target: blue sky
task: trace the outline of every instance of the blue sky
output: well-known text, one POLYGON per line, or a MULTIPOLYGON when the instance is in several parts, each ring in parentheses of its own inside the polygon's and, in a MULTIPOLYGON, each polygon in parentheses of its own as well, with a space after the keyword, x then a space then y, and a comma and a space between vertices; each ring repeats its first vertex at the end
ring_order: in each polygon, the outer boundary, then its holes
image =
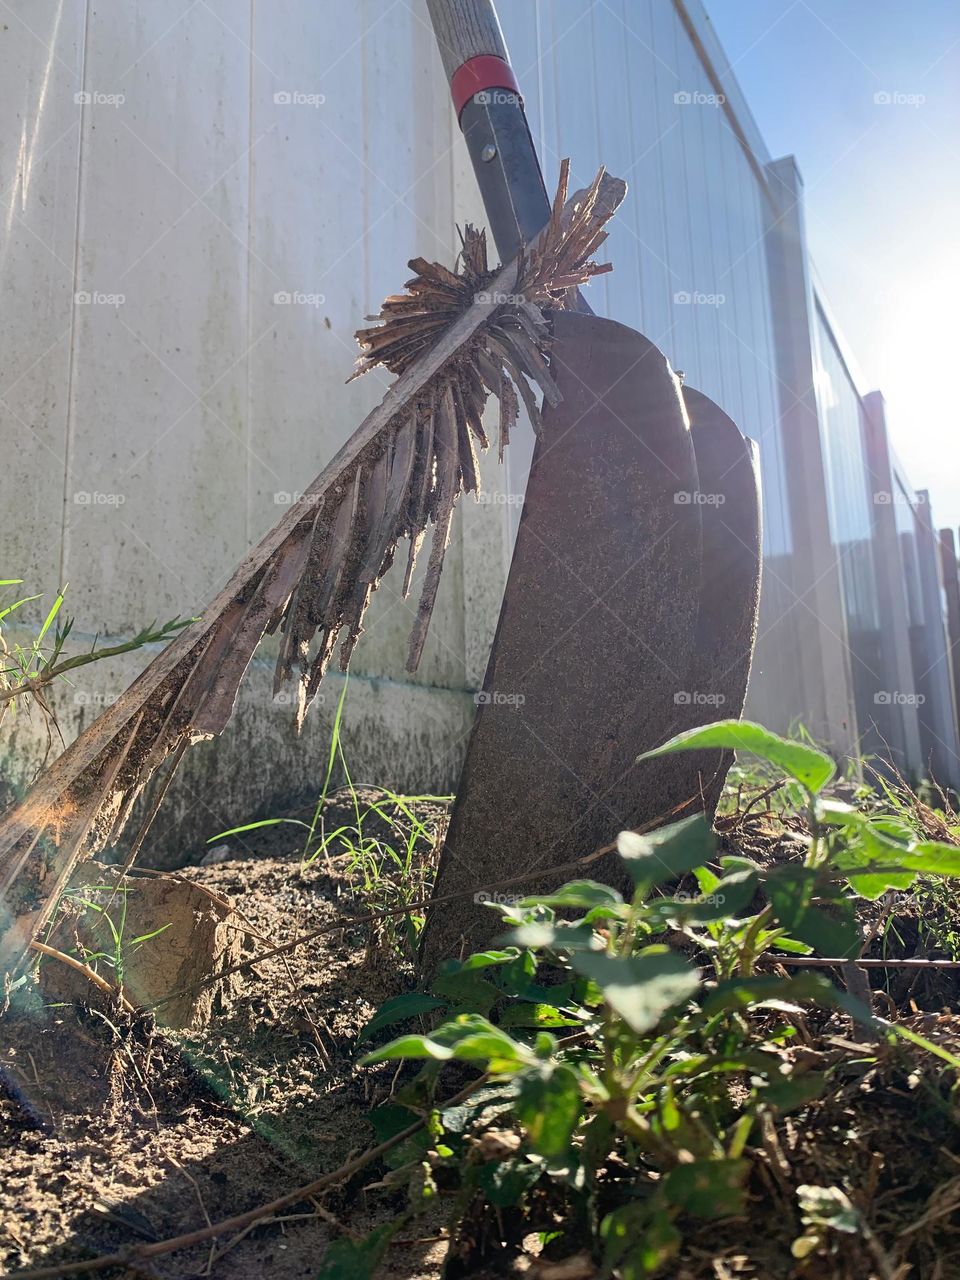
POLYGON ((878 387, 885 393, 893 443, 915 486, 930 488, 937 524, 960 524, 960 161, 960 3, 947 0, 703 0, 772 155, 795 154, 805 181, 808 242, 835 318, 861 370, 866 390, 878 387), (875 101, 876 94, 890 95, 892 102, 875 101))

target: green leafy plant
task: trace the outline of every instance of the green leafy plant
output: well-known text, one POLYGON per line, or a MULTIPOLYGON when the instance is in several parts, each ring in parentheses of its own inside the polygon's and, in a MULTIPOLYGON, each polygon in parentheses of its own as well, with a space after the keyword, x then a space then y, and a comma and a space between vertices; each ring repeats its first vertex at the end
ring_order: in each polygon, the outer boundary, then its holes
POLYGON ((828 1086, 828 1072, 809 1070, 790 1052, 795 1020, 807 1002, 852 1016, 882 1038, 895 1030, 960 1068, 960 1060, 902 1028, 892 1028, 814 969, 785 978, 757 969, 769 952, 813 952, 842 962, 856 957, 862 944, 853 901, 911 885, 918 875, 960 874, 960 849, 923 840, 897 818, 867 816, 825 793, 836 769, 828 756, 808 743, 780 738, 755 724, 727 721, 678 736, 652 754, 719 746, 755 754, 783 773, 790 802, 808 821, 802 859, 769 867, 718 850, 715 836, 699 815, 645 836, 624 832, 617 845, 635 890, 628 901, 609 886, 577 880, 550 894, 497 905, 509 930, 497 946, 444 967, 428 989, 397 997, 380 1009, 361 1036, 369 1044, 389 1028, 416 1019, 420 1026, 365 1055, 364 1064, 419 1060, 422 1069, 374 1119, 379 1135, 410 1123, 411 1113, 433 1116, 421 1139, 396 1152, 392 1180, 408 1179, 420 1203, 425 1188, 445 1183, 454 1193, 450 1274, 468 1274, 478 1254, 513 1244, 539 1229, 557 1258, 586 1249, 606 1275, 632 1280, 657 1275, 679 1251, 686 1220, 728 1217, 742 1210, 751 1169, 750 1149, 766 1119, 808 1104, 828 1086), (444 1068, 482 1070, 485 1084, 464 1106, 434 1112, 437 1081, 444 1068), (696 893, 678 889, 693 877, 696 893))
POLYGON ((403 1097, 413 1102, 446 1063, 468 1063, 485 1071, 491 1083, 453 1117, 438 1114, 439 1136, 428 1149, 407 1153, 409 1175, 457 1170, 457 1214, 468 1219, 480 1203, 501 1211, 522 1204, 535 1229, 567 1223, 551 1248, 571 1254, 586 1244, 608 1270, 629 1279, 654 1274, 679 1249, 681 1216, 720 1217, 739 1211, 749 1170, 743 1151, 760 1111, 792 1107, 817 1093, 822 1078, 791 1071, 782 1050, 761 1046, 748 1018, 772 1005, 783 1011, 800 998, 842 1001, 822 976, 807 973, 794 980, 740 978, 705 982, 692 959, 660 941, 681 919, 716 926, 724 916, 718 904, 722 893, 728 913, 746 906, 755 894, 755 873, 736 866, 717 881, 723 890, 697 902, 664 899, 655 890, 710 860, 715 849, 704 820, 691 819, 644 839, 621 840, 621 849, 637 890, 629 903, 614 889, 588 881, 572 882, 556 893, 500 907, 510 930, 501 946, 445 968, 430 990, 394 1000, 367 1027, 367 1039, 398 1020, 443 1011, 444 1020, 430 1032, 412 1032, 365 1056, 365 1063, 422 1058, 429 1066, 403 1097), (516 1140, 508 1156, 466 1136, 468 1118, 494 1120, 516 1140), (728 1084, 734 1075, 745 1080, 745 1096, 734 1103, 728 1084), (611 1156, 630 1177, 611 1174, 611 1156))
POLYGON ((94 884, 78 889, 67 889, 63 895, 62 903, 81 908, 88 914, 90 933, 103 936, 105 945, 96 951, 80 944, 73 954, 95 973, 99 973, 102 967, 108 971, 112 985, 122 992, 127 958, 144 944, 160 936, 170 927, 170 923, 134 937, 127 937, 128 888, 105 884, 94 884))
MULTIPOLYGON (((31 698, 52 721, 53 715, 45 696, 49 685, 88 665, 137 650, 149 644, 165 642, 193 620, 176 618, 159 625, 155 621, 127 641, 112 646, 101 646, 97 635, 86 652, 67 655, 64 648, 74 626, 74 619, 62 615, 67 585, 59 591, 32 639, 27 643, 7 640, 3 627, 11 627, 9 620, 25 606, 41 598, 38 594, 18 597, 0 608, 0 723, 9 708, 16 706, 17 700, 31 698)), ((0 580, 0 590, 22 585, 22 579, 0 580)))

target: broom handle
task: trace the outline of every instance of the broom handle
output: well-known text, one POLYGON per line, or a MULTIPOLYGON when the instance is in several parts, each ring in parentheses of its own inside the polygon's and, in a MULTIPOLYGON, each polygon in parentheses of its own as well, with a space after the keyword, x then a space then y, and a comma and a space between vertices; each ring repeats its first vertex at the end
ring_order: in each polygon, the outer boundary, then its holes
POLYGON ((496 57, 509 64, 509 56, 495 8, 491 0, 427 0, 429 12, 446 74, 450 80, 462 64, 475 57, 484 56, 496 57))
POLYGON ((523 244, 529 244, 549 221, 550 204, 509 56, 492 0, 426 0, 461 128, 472 160, 486 213, 501 261, 506 262, 515 258, 523 244))

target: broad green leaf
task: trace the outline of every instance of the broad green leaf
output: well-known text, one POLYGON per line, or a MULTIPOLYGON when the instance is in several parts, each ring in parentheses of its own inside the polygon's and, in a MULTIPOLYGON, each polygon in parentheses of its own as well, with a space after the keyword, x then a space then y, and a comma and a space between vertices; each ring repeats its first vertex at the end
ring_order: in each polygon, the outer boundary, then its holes
POLYGON ((761 1096, 766 1103, 775 1107, 782 1112, 787 1112, 818 1098, 823 1094, 827 1083, 825 1075, 818 1072, 804 1072, 796 1075, 771 1075, 762 1091, 761 1096))
POLYGON ((747 1009, 771 999, 790 1001, 809 999, 833 1006, 835 989, 828 979, 822 975, 808 970, 784 979, 774 975, 764 975, 747 978, 734 977, 719 983, 702 1003, 702 1011, 708 1018, 724 1010, 747 1009))
POLYGON ((398 996, 386 1001, 363 1028, 358 1038, 360 1045, 383 1028, 442 1006, 443 1001, 424 993, 412 992, 398 996))
POLYGON ((629 918, 631 907, 627 904, 622 902, 618 904, 601 905, 590 909, 585 915, 582 922, 589 925, 602 924, 606 921, 613 920, 625 921, 629 918))
POLYGON ((676 1257, 682 1240, 679 1230, 674 1226, 668 1213, 654 1208, 647 1203, 634 1201, 612 1211, 601 1221, 600 1232, 604 1245, 605 1274, 614 1274, 622 1280, 645 1280, 658 1274, 667 1262, 676 1257))
POLYGON ((649 913, 657 918, 677 919, 684 923, 697 924, 709 923, 738 916, 743 909, 747 907, 755 895, 758 879, 756 870, 738 872, 715 882, 715 887, 708 895, 700 898, 671 898, 655 900, 646 905, 649 913))
POLYGON ((478 1014, 465 1014, 439 1027, 429 1036, 404 1036, 365 1056, 360 1065, 369 1065, 379 1062, 401 1058, 424 1058, 442 1061, 453 1059, 486 1062, 492 1071, 508 1069, 530 1060, 530 1052, 478 1014))
POLYGON ((901 860, 903 865, 911 870, 928 874, 947 876, 960 876, 960 847, 936 841, 924 841, 916 844, 909 850, 908 855, 901 860))
POLYGON ((639 1035, 655 1027, 667 1010, 693 996, 700 986, 700 975, 682 956, 665 948, 653 947, 630 957, 617 957, 602 953, 577 952, 571 958, 571 965, 575 970, 595 983, 612 1009, 639 1035))
POLYGON ((572 1068, 564 1064, 544 1063, 541 1068, 524 1072, 520 1079, 520 1088, 515 1108, 517 1116, 526 1129, 532 1149, 549 1159, 564 1157, 568 1152, 583 1111, 583 1103, 577 1077, 572 1068))
POLYGON ((724 1010, 744 1009, 807 1000, 811 1000, 826 1008, 841 1008, 862 1025, 874 1025, 874 1020, 869 1011, 855 998, 840 990, 823 975, 807 969, 788 978, 765 975, 747 978, 732 978, 720 983, 703 1002, 702 1011, 708 1018, 724 1010))
POLYGON ((524 1161, 511 1161, 489 1160, 478 1169, 476 1177, 477 1184, 484 1192, 489 1203, 496 1208, 505 1208, 519 1205, 524 1195, 538 1181, 543 1171, 542 1166, 524 1161))
POLYGON ((599 1109, 585 1123, 582 1129, 583 1138, 582 1151, 582 1159, 588 1170, 596 1177, 598 1172, 605 1169, 609 1155, 617 1141, 617 1131, 607 1111, 599 1109))
POLYGON ((541 905, 553 908, 565 908, 570 907, 587 909, 597 906, 622 904, 623 899, 621 894, 608 886, 588 880, 576 880, 568 883, 552 894, 523 899, 519 905, 525 909, 541 905))
POLYGON ((479 969, 508 964, 517 959, 519 953, 515 947, 503 950, 491 950, 474 953, 462 962, 459 971, 464 972, 474 971, 479 969))
POLYGON ((360 1065, 372 1065, 385 1061, 401 1059, 419 1059, 423 1058, 444 1061, 451 1059, 454 1055, 452 1048, 425 1036, 409 1035, 397 1039, 379 1049, 366 1054, 360 1061, 360 1065))
POLYGON ((808 745, 781 737, 752 722, 729 719, 723 721, 685 731, 661 746, 638 757, 640 761, 670 753, 694 749, 719 748, 752 753, 773 764, 798 781, 810 792, 819 792, 834 775, 836 766, 828 755, 808 745))
POLYGON ((759 872, 760 867, 754 860, 742 855, 724 854, 719 860, 723 875, 730 875, 735 873, 752 871, 759 872))
POLYGON ((603 945, 590 927, 581 925, 573 926, 562 923, 532 922, 520 926, 506 935, 504 941, 522 948, 543 949, 554 951, 568 950, 572 951, 598 949, 603 945))
POLYGON ((701 866, 692 870, 702 894, 706 895, 712 892, 720 880, 719 876, 705 866, 701 866))
POLYGON ((869 816, 853 805, 827 796, 818 796, 815 802, 815 813, 817 821, 825 825, 850 828, 854 828, 870 824, 871 820, 869 816))
POLYGON ((766 879, 766 889, 777 920, 791 935, 826 957, 849 959, 858 951, 862 941, 853 906, 843 898, 831 903, 831 913, 811 904, 813 893, 818 887, 819 875, 815 869, 791 865, 777 867, 766 879))
POLYGON ((790 932, 802 942, 808 945, 822 957, 846 960, 854 958, 860 950, 863 941, 854 908, 849 902, 843 901, 834 905, 829 912, 818 907, 809 907, 790 927, 790 932))
POLYGON ((419 1117, 416 1113, 407 1107, 391 1103, 387 1103, 376 1107, 368 1113, 367 1117, 371 1124, 378 1144, 394 1136, 418 1121, 419 1117))
POLYGON ((773 936, 777 933, 776 929, 769 931, 762 931, 758 936, 757 940, 761 947, 768 945, 792 955, 811 955, 813 948, 795 939, 785 936, 773 936))
POLYGON ((557 1009, 567 1008, 573 1000, 574 983, 570 981, 553 985, 528 984, 522 993, 523 1000, 557 1009))
POLYGON ((511 1112, 519 1087, 517 1079, 513 1077, 509 1080, 499 1080, 479 1090, 465 1102, 441 1111, 441 1120, 445 1133, 461 1134, 473 1123, 482 1128, 490 1126, 507 1111, 511 1112))
POLYGON ((436 994, 447 998, 455 1007, 455 1012, 487 1014, 501 997, 501 991, 482 976, 479 970, 461 970, 436 976, 432 984, 432 989, 436 994))
POLYGON ((911 870, 893 870, 904 863, 907 852, 903 845, 887 838, 867 822, 857 825, 852 823, 846 845, 831 856, 830 867, 843 871, 855 892, 868 900, 875 900, 891 889, 905 890, 911 886, 917 873, 911 870))
POLYGON ((580 1020, 568 1016, 552 1005, 537 1003, 518 1002, 505 1009, 499 1019, 499 1023, 502 1027, 525 1028, 541 1028, 581 1026, 580 1020))
POLYGON ((646 890, 690 872, 708 862, 715 851, 716 839, 703 814, 696 815, 642 836, 632 832, 621 832, 617 842, 618 850, 634 883, 646 890))
POLYGON ((663 1193, 672 1204, 698 1217, 710 1219, 727 1217, 739 1213, 743 1206, 745 1182, 749 1172, 749 1162, 744 1159, 699 1160, 675 1166, 666 1176, 663 1183, 663 1193))
POLYGON ((319 1271, 315 1280, 370 1280, 386 1254, 391 1239, 403 1223, 404 1219, 399 1219, 376 1228, 360 1240, 344 1237, 334 1241, 328 1246, 319 1271))

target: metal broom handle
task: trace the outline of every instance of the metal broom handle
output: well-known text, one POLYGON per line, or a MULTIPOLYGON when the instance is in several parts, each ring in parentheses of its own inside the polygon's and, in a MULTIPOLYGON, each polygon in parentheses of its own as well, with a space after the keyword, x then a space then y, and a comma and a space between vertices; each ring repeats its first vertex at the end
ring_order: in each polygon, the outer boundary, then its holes
POLYGON ((533 240, 549 219, 550 205, 533 141, 526 119, 520 91, 513 72, 493 0, 427 0, 430 16, 460 124, 472 161, 489 223, 502 262, 514 258, 522 245, 533 240))

